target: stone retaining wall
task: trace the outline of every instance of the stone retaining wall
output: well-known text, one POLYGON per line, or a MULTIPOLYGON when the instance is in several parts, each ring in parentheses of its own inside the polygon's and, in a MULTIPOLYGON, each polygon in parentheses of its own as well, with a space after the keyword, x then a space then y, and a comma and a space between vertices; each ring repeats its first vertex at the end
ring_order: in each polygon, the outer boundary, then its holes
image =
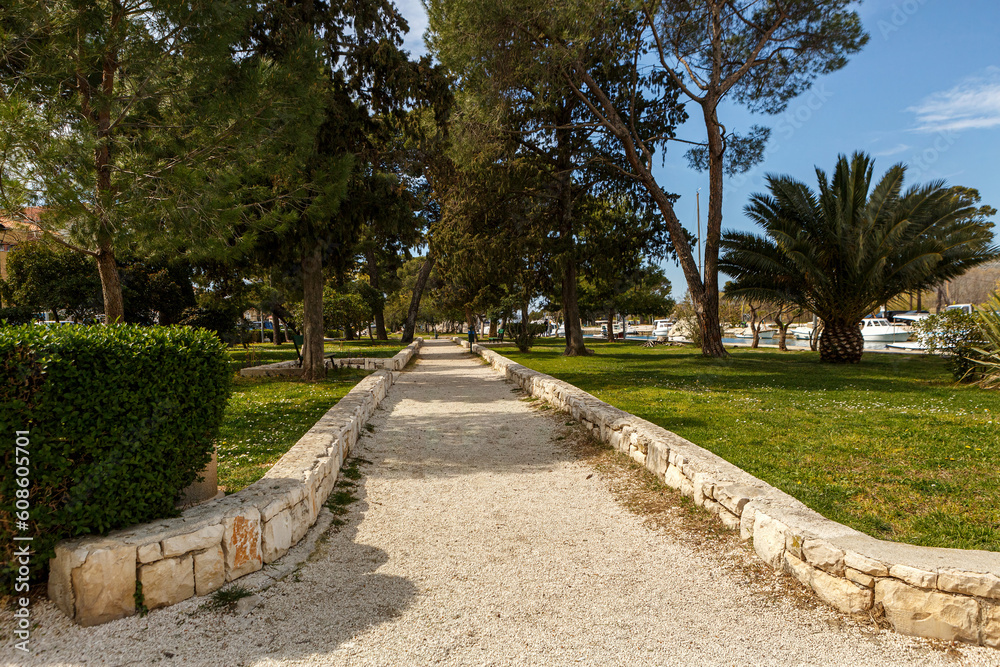
MULTIPOLYGON (((783 570, 812 590, 821 600, 845 613, 882 615, 902 634, 1000 647, 1000 554, 993 552, 922 547, 879 540, 821 516, 797 500, 708 451, 660 427, 614 407, 569 384, 516 363, 481 345, 472 345, 472 351, 485 359, 498 371, 533 395, 572 415, 598 437, 645 466, 666 484, 693 498, 695 503, 711 512, 745 540, 752 540, 756 554, 772 568, 783 570)), ((468 350, 468 341, 454 339, 468 350)))
MULTIPOLYGON (((103 536, 89 536, 60 542, 50 563, 48 595, 61 610, 82 626, 96 625, 136 613, 138 601, 150 610, 213 592, 226 583, 255 571, 282 556, 308 532, 333 488, 341 465, 359 436, 361 430, 394 381, 393 370, 380 370, 365 378, 339 401, 258 481, 235 494, 188 509, 179 517, 139 525, 103 536)), ((420 347, 421 338, 393 358, 402 369, 420 347)))
MULTIPOLYGON (((399 371, 407 365, 415 352, 409 346, 390 358, 326 358, 325 363, 328 369, 351 367, 367 370, 379 370, 384 369, 399 371)), ((301 375, 302 371, 297 360, 291 360, 240 369, 240 375, 244 377, 291 377, 301 375)))

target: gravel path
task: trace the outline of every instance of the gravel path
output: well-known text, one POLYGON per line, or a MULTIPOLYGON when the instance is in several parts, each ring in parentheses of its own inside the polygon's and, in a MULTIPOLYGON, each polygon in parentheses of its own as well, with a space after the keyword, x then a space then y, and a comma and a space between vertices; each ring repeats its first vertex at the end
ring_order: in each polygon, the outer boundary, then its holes
POLYGON ((1000 652, 964 646, 957 649, 871 630, 825 609, 809 609, 754 588, 725 560, 747 556, 693 546, 694 541, 651 529, 614 499, 605 481, 561 444, 566 418, 533 408, 491 370, 449 342, 428 341, 415 368, 401 376, 355 453, 365 458, 359 496, 340 530, 321 537, 311 558, 299 569, 260 593, 261 602, 246 615, 203 608, 204 598, 94 628, 76 628, 48 603, 35 605, 42 615, 31 660, 16 659, 9 664, 166 665, 582 665, 1000 665, 1000 652))

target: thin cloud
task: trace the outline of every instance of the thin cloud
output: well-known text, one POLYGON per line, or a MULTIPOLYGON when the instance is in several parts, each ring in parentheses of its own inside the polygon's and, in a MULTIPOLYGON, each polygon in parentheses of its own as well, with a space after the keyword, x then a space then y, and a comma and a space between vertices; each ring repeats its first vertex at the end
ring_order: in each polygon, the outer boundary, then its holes
POLYGON ((917 131, 926 132, 935 132, 958 131, 969 129, 986 129, 1000 126, 1000 67, 990 66, 982 75, 968 78, 949 90, 932 94, 916 105, 906 110, 916 114, 917 131))
POLYGON ((872 154, 876 157, 887 157, 901 153, 908 150, 912 147, 906 144, 901 143, 889 148, 872 154))

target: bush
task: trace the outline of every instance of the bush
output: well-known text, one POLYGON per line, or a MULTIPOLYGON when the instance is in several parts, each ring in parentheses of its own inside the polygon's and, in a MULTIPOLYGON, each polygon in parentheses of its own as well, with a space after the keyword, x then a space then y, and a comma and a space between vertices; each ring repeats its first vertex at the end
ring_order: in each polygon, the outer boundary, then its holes
POLYGON ((533 344, 536 337, 546 331, 546 326, 543 324, 528 324, 526 328, 523 323, 514 323, 509 326, 510 333, 518 350, 522 352, 528 352, 533 344))
POLYGON ((916 323, 915 327, 918 341, 931 352, 941 354, 956 380, 961 381, 974 381, 980 368, 977 360, 982 356, 978 349, 982 347, 983 336, 976 315, 964 313, 958 310, 945 310, 938 314, 930 316, 916 323))
POLYGON ((13 326, 33 323, 35 319, 35 314, 33 310, 29 308, 16 306, 0 307, 0 325, 9 325, 13 326))
POLYGON ((44 569, 58 539, 101 532, 178 514, 175 507, 180 491, 193 482, 209 460, 228 396, 230 378, 224 344, 209 332, 182 327, 145 328, 133 325, 102 327, 43 327, 28 325, 0 328, 0 427, 7 443, 0 453, 0 552, 4 564, 0 570, 0 591, 10 592, 16 564, 12 556, 13 534, 33 535, 32 576, 37 578, 44 569), (15 453, 13 435, 16 431, 29 431, 30 517, 28 533, 16 529, 15 453))
POLYGON ((240 319, 239 308, 228 305, 203 306, 187 308, 181 312, 178 323, 186 326, 206 329, 213 332, 223 341, 229 343, 238 342, 238 324, 240 319))
POLYGON ((977 313, 978 320, 985 343, 978 351, 982 356, 977 362, 982 366, 980 384, 983 388, 996 389, 1000 388, 1000 292, 994 292, 986 308, 977 313))

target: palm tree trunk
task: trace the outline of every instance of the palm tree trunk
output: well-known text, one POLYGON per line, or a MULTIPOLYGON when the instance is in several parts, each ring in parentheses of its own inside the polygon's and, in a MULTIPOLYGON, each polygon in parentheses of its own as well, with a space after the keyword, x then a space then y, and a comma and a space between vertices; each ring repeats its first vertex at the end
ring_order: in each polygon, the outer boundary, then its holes
POLYGON ((824 326, 819 343, 819 348, 821 361, 829 363, 858 363, 862 357, 864 340, 858 323, 833 320, 824 322, 824 326))

